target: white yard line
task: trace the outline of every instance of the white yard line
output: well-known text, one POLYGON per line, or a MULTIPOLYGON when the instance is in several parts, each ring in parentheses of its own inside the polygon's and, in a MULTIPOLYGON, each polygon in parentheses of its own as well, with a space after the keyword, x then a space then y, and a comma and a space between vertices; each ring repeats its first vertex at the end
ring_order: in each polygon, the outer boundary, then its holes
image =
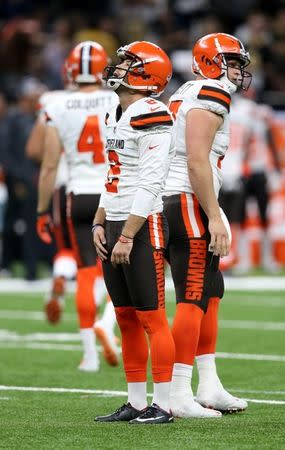
MULTIPOLYGON (((246 320, 219 320, 219 327, 226 329, 243 329, 269 331, 285 331, 285 322, 258 321, 246 320)), ((45 321, 44 313, 37 311, 5 310, 0 310, 0 319, 16 320, 27 321, 45 321)), ((67 314, 64 314, 63 321, 70 322, 76 322, 76 315, 71 313, 67 314)), ((169 317, 169 321, 172 322, 173 318, 169 317)), ((0 331, 0 340, 1 338, 1 329, 0 331)), ((285 300, 284 302, 283 308, 285 305, 285 300)))
POLYGON ((221 352, 217 352, 216 355, 217 358, 226 359, 250 360, 253 361, 264 361, 281 362, 285 362, 285 356, 281 355, 251 354, 233 353, 221 352))
MULTIPOLYGON (((43 350, 74 351, 82 351, 81 344, 65 344, 59 333, 36 333, 29 335, 17 335, 17 333, 12 333, 6 330, 1 330, 0 337, 0 349, 20 349, 43 350), (41 338, 39 342, 35 342, 31 339, 31 336, 35 336, 37 335, 41 338), (48 341, 55 341, 51 342, 48 341)), ((243 360, 262 361, 285 362, 285 356, 281 355, 251 354, 221 352, 217 352, 215 357, 222 359, 234 359, 243 360)), ((62 335, 66 337, 66 342, 79 342, 79 337, 77 333, 62 333, 62 335)), ((99 351, 101 348, 99 345, 98 347, 99 351)))
POLYGON ((231 392, 243 393, 254 394, 279 395, 283 396, 284 394, 285 396, 285 391, 279 390, 271 391, 273 390, 259 390, 245 389, 241 389, 229 388, 228 390, 231 392))
MULTIPOLYGON (((127 392, 125 391, 98 390, 87 389, 67 388, 60 388, 38 387, 13 386, 0 385, 0 391, 5 391, 5 392, 9 391, 32 392, 40 392, 61 393, 59 394, 66 393, 91 394, 102 396, 123 397, 127 396, 127 392)), ((244 400, 246 400, 249 402, 262 404, 281 405, 285 405, 285 401, 280 400, 256 399, 252 399, 248 398, 244 400)), ((153 394, 148 393, 148 397, 152 397, 153 394)))
MULTIPOLYGON (((260 291, 269 290, 280 291, 285 290, 285 276, 279 276, 273 277, 269 276, 264 276, 260 277, 225 277, 225 285, 227 290, 241 291, 262 290, 260 291)), ((39 280, 31 282, 21 279, 0 279, 0 293, 46 293, 50 291, 51 287, 51 280, 49 279, 39 280)), ((173 283, 171 277, 166 277, 166 290, 173 290, 173 283)), ((75 292, 75 282, 69 282, 67 286, 68 292, 75 292)))
MULTIPOLYGON (((22 320, 42 321, 46 321, 46 318, 44 312, 40 311, 15 310, 6 310, 2 309, 4 310, 0 310, 0 319, 22 320)), ((63 320, 67 322, 72 321, 74 321, 73 322, 77 320, 76 315, 76 313, 72 314, 73 313, 64 313, 64 315, 63 320)))
MULTIPOLYGON (((219 320, 219 326, 220 328, 231 329, 247 329, 252 330, 275 331, 284 331, 285 329, 285 322, 269 322, 265 321, 261 322, 262 321, 240 320, 219 320)), ((285 303, 284 301, 284 305, 285 307, 285 303)))

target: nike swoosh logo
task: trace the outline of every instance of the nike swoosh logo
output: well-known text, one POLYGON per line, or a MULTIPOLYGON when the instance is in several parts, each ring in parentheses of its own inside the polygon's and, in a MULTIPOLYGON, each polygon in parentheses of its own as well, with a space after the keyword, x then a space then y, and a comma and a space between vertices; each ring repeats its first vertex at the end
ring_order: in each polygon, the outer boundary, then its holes
POLYGON ((150 108, 150 111, 153 112, 160 108, 160 106, 154 108, 150 108))
POLYGON ((156 145, 152 146, 149 146, 150 151, 151 150, 159 146, 160 145, 156 145))
POLYGON ((165 417, 163 416, 158 416, 154 418, 153 417, 144 419, 138 417, 136 420, 139 422, 146 422, 156 420, 158 420, 165 417))

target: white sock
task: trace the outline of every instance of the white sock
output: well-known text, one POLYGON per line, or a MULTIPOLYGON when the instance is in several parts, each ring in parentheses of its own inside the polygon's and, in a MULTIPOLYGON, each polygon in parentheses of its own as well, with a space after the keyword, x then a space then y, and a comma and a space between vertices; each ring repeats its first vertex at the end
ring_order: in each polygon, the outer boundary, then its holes
POLYGON ((185 393, 189 393, 192 395, 191 383, 192 377, 193 366, 185 364, 179 363, 175 363, 174 365, 171 386, 171 394, 174 395, 185 395, 185 393))
POLYGON ((89 359, 98 357, 98 355, 96 347, 96 339, 95 334, 93 328, 83 328, 85 329, 80 329, 80 334, 83 346, 84 356, 84 358, 89 359))
POLYGON ((131 382, 133 383, 128 383, 128 402, 135 408, 139 410, 140 410, 144 409, 147 405, 147 393, 146 391, 147 387, 147 383, 145 382, 131 382))
POLYGON ((107 292, 104 280, 104 278, 100 276, 99 278, 99 276, 95 278, 95 279, 93 287, 93 291, 94 299, 96 299, 96 306, 100 306, 102 303, 105 297, 107 292))
POLYGON ((111 330, 113 330, 115 326, 116 322, 116 318, 114 306, 112 302, 113 301, 108 301, 105 306, 103 314, 100 320, 103 326, 111 330))
POLYGON ((162 382, 160 383, 154 383, 153 386, 153 396, 152 403, 156 404, 161 408, 166 411, 169 412, 169 399, 171 382, 162 382))
POLYGON ((206 354, 198 356, 196 358, 197 367, 199 375, 199 384, 207 384, 217 380, 218 378, 216 367, 215 356, 215 354, 206 354))

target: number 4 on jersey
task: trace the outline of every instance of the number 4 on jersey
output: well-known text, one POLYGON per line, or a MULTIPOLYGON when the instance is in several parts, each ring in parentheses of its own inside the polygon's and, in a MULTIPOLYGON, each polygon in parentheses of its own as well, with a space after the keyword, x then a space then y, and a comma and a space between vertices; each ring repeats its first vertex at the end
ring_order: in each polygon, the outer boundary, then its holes
POLYGON ((105 163, 104 152, 104 145, 101 138, 100 131, 98 116, 94 115, 95 116, 89 116, 86 121, 82 130, 80 137, 78 141, 78 152, 93 152, 93 162, 98 164, 99 163, 105 163))

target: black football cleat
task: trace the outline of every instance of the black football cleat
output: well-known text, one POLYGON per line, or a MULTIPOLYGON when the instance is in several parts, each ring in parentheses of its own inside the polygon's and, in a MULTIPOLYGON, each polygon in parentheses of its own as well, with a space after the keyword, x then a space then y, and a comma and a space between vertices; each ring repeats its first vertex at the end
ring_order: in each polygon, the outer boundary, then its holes
POLYGON ((162 409, 157 405, 156 404, 152 404, 152 405, 143 410, 137 417, 129 421, 130 424, 162 424, 171 423, 175 420, 174 419, 171 412, 169 413, 166 411, 162 409))
POLYGON ((141 414, 141 411, 135 408, 129 403, 125 404, 124 404, 114 412, 108 415, 100 416, 95 417, 95 421, 102 422, 114 422, 125 421, 129 421, 136 418, 137 417, 141 414))

